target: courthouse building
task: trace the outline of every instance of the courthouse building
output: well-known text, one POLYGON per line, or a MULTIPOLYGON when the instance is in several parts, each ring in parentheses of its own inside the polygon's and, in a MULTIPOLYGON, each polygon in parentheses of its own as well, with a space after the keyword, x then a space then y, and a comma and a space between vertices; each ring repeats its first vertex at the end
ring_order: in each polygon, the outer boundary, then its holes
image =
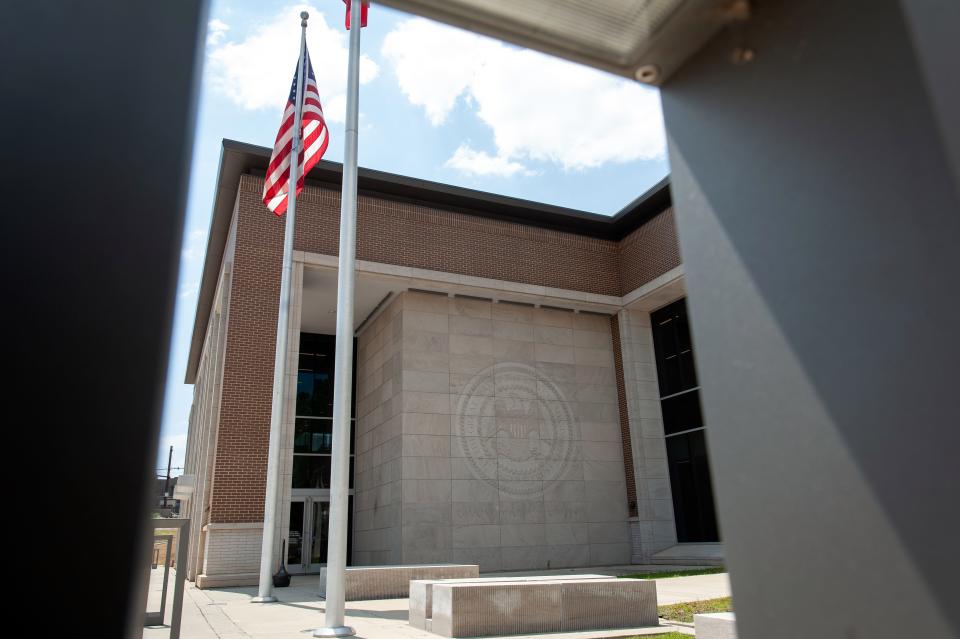
MULTIPOLYGON (((684 292, 684 279, 667 182, 654 186, 612 218, 361 168, 359 178, 354 385, 348 563, 355 565, 446 562, 478 563, 483 571, 580 567, 635 563, 710 563, 722 560, 714 508, 684 292)), ((188 577, 202 587, 256 583, 259 570, 284 223, 260 202, 269 149, 224 140, 213 214, 185 382, 194 384, 185 473, 176 487, 182 515, 192 519, 188 577)), ((290 573, 315 573, 326 562, 341 166, 323 160, 308 176, 297 210, 286 394, 283 420, 278 540, 290 573)))

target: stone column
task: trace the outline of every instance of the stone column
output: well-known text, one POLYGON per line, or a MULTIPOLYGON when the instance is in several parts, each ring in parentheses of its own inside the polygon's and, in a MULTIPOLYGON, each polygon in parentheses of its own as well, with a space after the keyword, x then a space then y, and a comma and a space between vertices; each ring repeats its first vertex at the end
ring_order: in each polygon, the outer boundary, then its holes
POLYGON ((357 357, 357 388, 356 457, 355 461, 353 547, 354 563, 358 565, 396 564, 402 563, 401 547, 400 418, 401 383, 400 366, 403 296, 398 296, 358 334, 357 357))
POLYGON ((631 523, 632 563, 648 563, 652 555, 677 543, 672 500, 652 336, 649 312, 623 309, 618 313, 625 385, 636 484, 638 516, 631 523))

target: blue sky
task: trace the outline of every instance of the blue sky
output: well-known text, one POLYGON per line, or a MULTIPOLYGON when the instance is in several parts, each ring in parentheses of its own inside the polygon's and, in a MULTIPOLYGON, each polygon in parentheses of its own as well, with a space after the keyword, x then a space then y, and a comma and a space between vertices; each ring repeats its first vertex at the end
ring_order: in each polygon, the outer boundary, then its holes
MULTIPOLYGON (((609 75, 374 5, 362 39, 359 153, 360 166, 604 214, 611 216, 669 172, 657 91, 609 75)), ((166 466, 168 445, 174 445, 174 466, 182 466, 193 387, 183 382, 211 213, 222 138, 272 147, 294 68, 299 44, 299 11, 310 12, 307 40, 332 140, 324 159, 342 162, 345 98, 347 33, 343 28, 342 0, 318 0, 304 4, 280 1, 212 1, 198 114, 158 468, 166 466)))

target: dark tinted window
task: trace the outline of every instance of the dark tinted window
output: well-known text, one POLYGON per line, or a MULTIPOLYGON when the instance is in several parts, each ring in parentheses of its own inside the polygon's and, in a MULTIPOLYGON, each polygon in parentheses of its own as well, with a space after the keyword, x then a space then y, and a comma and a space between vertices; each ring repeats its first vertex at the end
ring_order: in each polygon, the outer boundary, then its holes
POLYGON ((678 542, 713 542, 719 539, 716 521, 698 385, 695 369, 693 348, 685 301, 679 300, 651 314, 651 320, 661 400, 661 409, 667 448, 667 455, 678 542))
MULTIPOLYGON (((307 488, 330 489, 331 457, 327 455, 294 455, 293 461, 292 488, 307 488)), ((353 488, 354 466, 354 457, 350 456, 349 482, 349 488, 353 488)))
POLYGON ((692 343, 687 317, 685 300, 680 300, 651 314, 651 319, 661 396, 668 396, 697 386, 692 343))
POLYGON ((703 425, 698 391, 693 391, 661 400, 661 405, 665 434, 671 434, 702 427, 703 425))
POLYGON ((719 540, 705 439, 705 430, 700 430, 666 439, 678 542, 714 542, 719 540))
MULTIPOLYGON (((301 333, 298 365, 296 411, 297 416, 332 417, 333 413, 335 360, 335 336, 306 333, 301 333)), ((355 417, 356 397, 356 366, 355 362, 356 352, 356 340, 354 340, 353 390, 352 395, 351 417, 355 417)))
MULTIPOLYGON (((297 418, 295 422, 294 447, 294 452, 298 454, 331 454, 333 419, 319 419, 297 418)), ((355 429, 351 427, 351 454, 355 453, 354 446, 355 439, 354 435, 355 429)))

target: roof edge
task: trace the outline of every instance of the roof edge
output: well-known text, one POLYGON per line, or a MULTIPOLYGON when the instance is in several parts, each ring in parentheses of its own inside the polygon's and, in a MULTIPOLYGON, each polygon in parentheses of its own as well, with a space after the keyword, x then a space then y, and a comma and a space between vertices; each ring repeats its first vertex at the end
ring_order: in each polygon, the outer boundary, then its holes
MULTIPOLYGON (((420 179, 361 167, 358 171, 358 192, 422 204, 437 208, 610 240, 618 241, 672 204, 668 176, 610 217, 589 212, 420 179)), ((226 138, 222 142, 216 189, 185 377, 185 384, 195 383, 207 325, 219 275, 241 174, 266 169, 272 149, 226 138)), ((309 182, 339 185, 342 181, 343 164, 322 160, 308 174, 309 182)))

